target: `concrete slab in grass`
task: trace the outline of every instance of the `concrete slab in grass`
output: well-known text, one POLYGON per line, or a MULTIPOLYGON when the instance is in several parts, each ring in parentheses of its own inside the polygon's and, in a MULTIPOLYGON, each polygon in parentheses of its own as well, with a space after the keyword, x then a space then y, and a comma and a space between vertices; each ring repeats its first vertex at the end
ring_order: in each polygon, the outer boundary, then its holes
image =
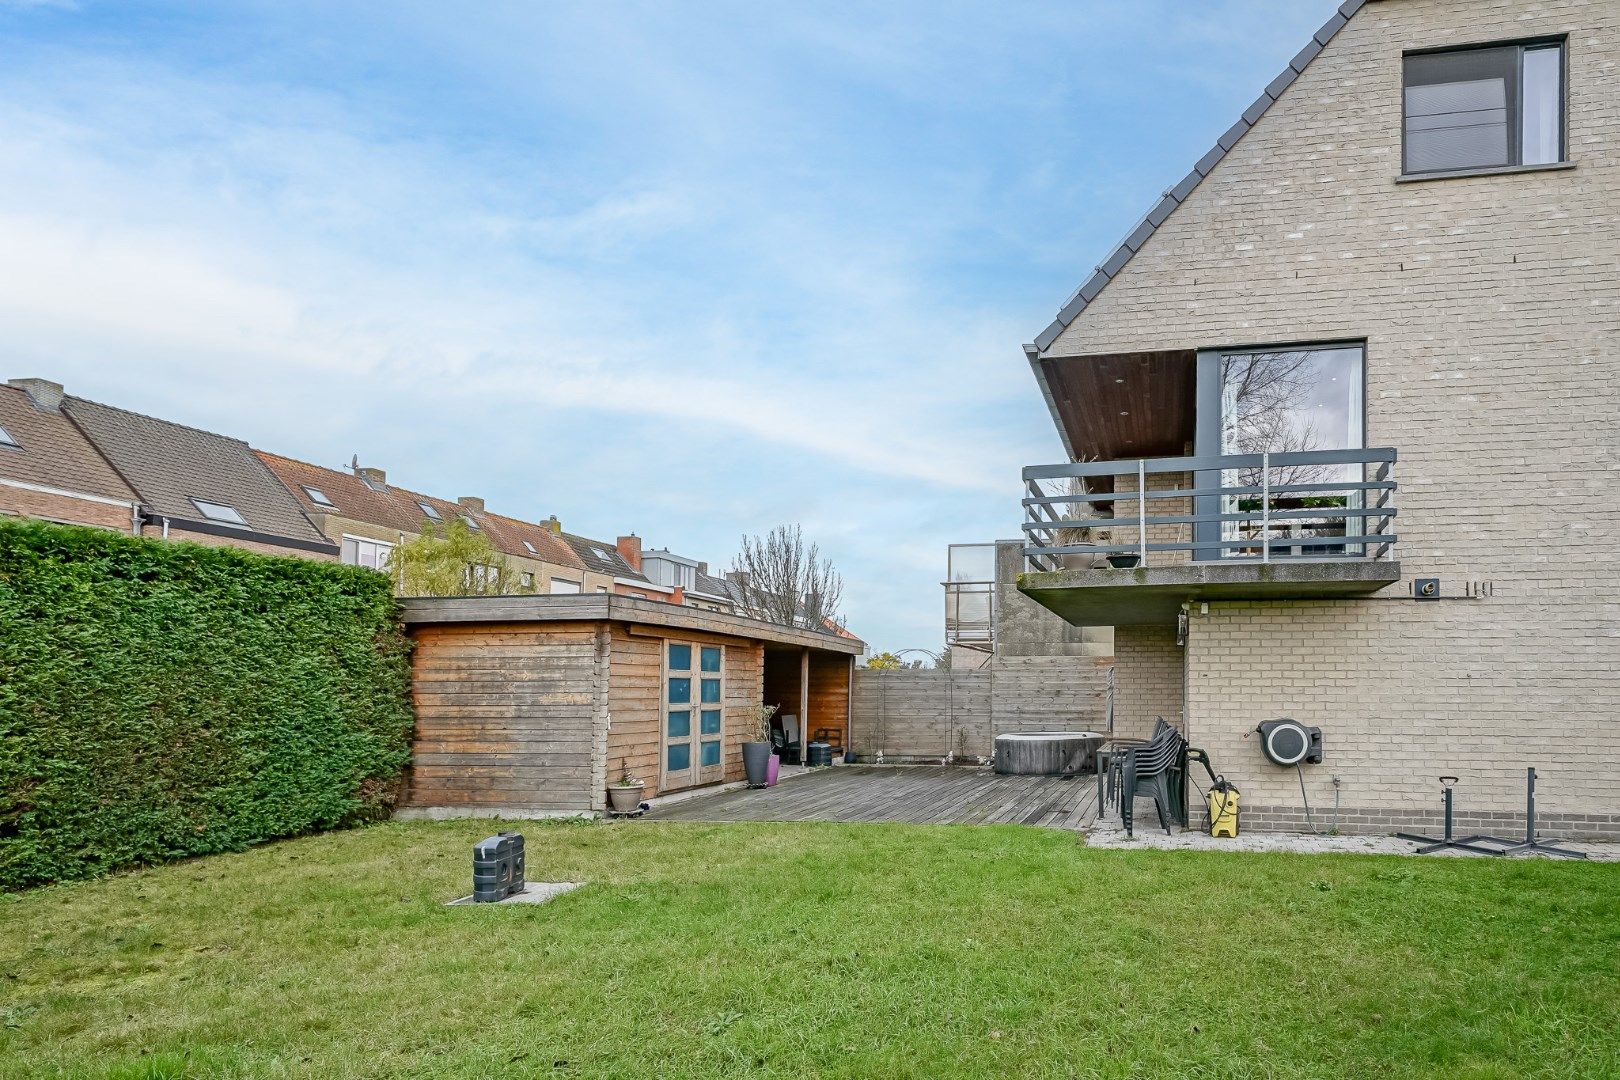
POLYGON ((541 904, 580 887, 585 883, 579 882, 527 882, 524 891, 490 904, 478 904, 469 896, 448 902, 446 906, 492 906, 522 904, 541 904))

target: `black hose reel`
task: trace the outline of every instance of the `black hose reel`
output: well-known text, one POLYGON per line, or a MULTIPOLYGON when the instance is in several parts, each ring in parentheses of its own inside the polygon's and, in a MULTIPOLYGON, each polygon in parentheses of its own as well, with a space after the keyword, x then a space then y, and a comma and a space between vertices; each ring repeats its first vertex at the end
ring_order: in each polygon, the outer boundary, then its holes
POLYGON ((1323 760, 1323 740, 1321 727, 1307 726, 1291 718, 1286 717, 1261 722, 1254 731, 1260 735, 1264 755, 1274 764, 1285 767, 1296 767, 1303 763, 1320 764, 1323 760))

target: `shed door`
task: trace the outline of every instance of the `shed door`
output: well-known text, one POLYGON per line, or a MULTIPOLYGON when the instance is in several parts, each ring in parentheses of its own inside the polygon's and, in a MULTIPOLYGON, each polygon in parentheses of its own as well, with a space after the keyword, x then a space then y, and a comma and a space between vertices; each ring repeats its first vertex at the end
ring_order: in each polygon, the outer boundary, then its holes
POLYGON ((722 646, 670 641, 665 649, 663 770, 660 791, 664 791, 721 781, 724 777, 724 730, 723 707, 724 651, 722 646))

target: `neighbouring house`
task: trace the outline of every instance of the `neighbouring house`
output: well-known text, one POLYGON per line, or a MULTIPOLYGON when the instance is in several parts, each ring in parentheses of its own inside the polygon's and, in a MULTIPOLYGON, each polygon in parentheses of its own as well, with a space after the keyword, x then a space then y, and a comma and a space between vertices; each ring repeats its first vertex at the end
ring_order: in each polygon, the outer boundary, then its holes
POLYGON ((1074 626, 1114 626, 1118 727, 1143 735, 1158 714, 1177 722, 1241 790, 1246 824, 1374 832, 1436 823, 1439 773, 1459 776, 1458 830, 1504 832, 1523 817, 1526 766, 1540 770, 1540 823, 1562 834, 1620 836, 1620 607, 1616 605, 1620 407, 1620 7, 1614 0, 1350 0, 1085 282, 1026 352, 1070 460, 1025 470, 1028 560, 1021 591, 1074 626), (1288 769, 1267 762, 1255 724, 1285 715, 1323 729, 1322 761, 1288 769))
POLYGON ((641 572, 652 583, 680 590, 683 603, 706 610, 731 612, 737 609, 729 583, 710 574, 708 563, 677 555, 665 549, 643 551, 641 572))
POLYGON ((0 515, 36 518, 54 522, 107 528, 139 535, 142 525, 139 497, 62 410, 63 393, 61 385, 41 379, 15 379, 0 387, 0 515))
MULTIPOLYGON (((20 430, 15 441, 26 449, 25 439, 54 437, 58 440, 49 457, 34 457, 31 484, 76 494, 81 505, 86 494, 113 500, 123 526, 136 534, 254 550, 262 553, 335 560, 340 552, 307 518, 291 495, 242 441, 65 394, 61 385, 42 379, 12 380, 5 397, 15 411, 15 391, 21 389, 36 415, 7 411, 20 430), (130 528, 130 494, 138 505, 139 528, 130 528), (92 447, 101 460, 99 465, 83 450, 83 442, 92 447), (74 430, 83 441, 75 448, 74 430)), ((50 507, 40 506, 19 511, 51 518, 50 507)), ((73 520, 60 511, 68 504, 57 498, 55 519, 73 520)), ((112 525, 112 520, 85 520, 81 523, 112 525)))
POLYGON ((356 465, 352 470, 330 469, 259 450, 258 456, 296 498, 324 534, 342 546, 342 561, 386 571, 393 551, 400 544, 419 536, 427 523, 439 526, 456 519, 487 536, 494 548, 505 556, 513 577, 508 586, 513 592, 578 593, 598 583, 570 548, 544 524, 527 522, 487 511, 481 498, 464 497, 454 502, 391 485, 384 470, 356 465))
POLYGON ((949 545, 946 582, 945 642, 950 661, 942 668, 885 670, 859 669, 856 674, 851 754, 860 761, 909 762, 989 760, 997 735, 1036 731, 1111 731, 1112 629, 1072 625, 1018 592, 1017 579, 1024 566, 1023 542, 1013 541, 949 545))
POLYGON ((406 625, 415 644, 413 659, 416 729, 404 816, 538 816, 586 814, 604 809, 607 785, 626 771, 646 782, 646 798, 744 778, 740 745, 756 736, 758 706, 784 698, 809 729, 847 731, 853 666, 864 645, 847 636, 788 627, 721 612, 618 594, 598 593, 575 596, 441 598, 407 598, 404 603, 406 625))

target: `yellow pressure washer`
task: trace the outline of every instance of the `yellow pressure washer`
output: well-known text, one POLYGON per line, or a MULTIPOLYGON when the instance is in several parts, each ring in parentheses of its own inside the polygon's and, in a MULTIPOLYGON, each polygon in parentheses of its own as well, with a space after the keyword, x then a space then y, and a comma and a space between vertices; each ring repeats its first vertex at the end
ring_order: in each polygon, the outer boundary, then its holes
POLYGON ((1190 747, 1186 753, 1189 761, 1195 760, 1203 765, 1211 780, 1211 787, 1205 794, 1209 824, 1209 834, 1213 837, 1237 837, 1239 833, 1240 794, 1237 788, 1222 776, 1215 774, 1206 751, 1190 747))

